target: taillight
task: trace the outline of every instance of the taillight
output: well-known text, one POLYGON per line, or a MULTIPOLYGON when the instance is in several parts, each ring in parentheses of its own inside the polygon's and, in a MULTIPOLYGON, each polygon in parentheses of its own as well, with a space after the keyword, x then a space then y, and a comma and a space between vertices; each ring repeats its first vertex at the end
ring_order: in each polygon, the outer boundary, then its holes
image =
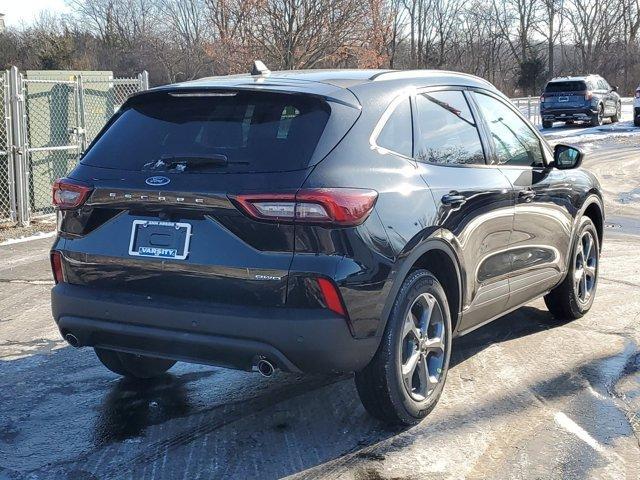
POLYGON ((61 255, 59 251, 52 251, 50 255, 51 266, 54 279, 56 284, 64 282, 64 272, 63 274, 61 255))
POLYGON ((545 101, 545 97, 546 99, 545 95, 541 95, 540 98, 540 103, 544 103, 545 101))
POLYGON ((317 281, 325 304, 328 309, 344 317, 347 317, 337 286, 331 281, 325 278, 318 278, 317 281))
POLYGON ((359 225, 365 221, 373 209, 377 196, 377 191, 366 189, 338 188, 302 189, 298 193, 250 194, 237 195, 230 198, 236 201, 245 213, 251 217, 260 220, 287 223, 329 224, 339 226, 354 226, 359 225))
POLYGON ((86 201, 92 191, 91 187, 66 178, 61 178, 54 182, 52 192, 53 205, 61 209, 70 209, 79 207, 86 201))
POLYGON ((635 98, 640 98, 640 90, 636 90, 635 94, 635 98))
POLYGON ((591 100, 593 97, 593 93, 591 91, 587 91, 585 94, 585 100, 591 100))

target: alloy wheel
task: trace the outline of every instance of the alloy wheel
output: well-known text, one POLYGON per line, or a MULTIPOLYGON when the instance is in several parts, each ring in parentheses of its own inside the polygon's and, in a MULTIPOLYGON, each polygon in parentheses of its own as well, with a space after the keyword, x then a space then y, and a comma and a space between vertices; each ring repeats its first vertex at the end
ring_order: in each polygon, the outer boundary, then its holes
POLYGON ((574 262, 574 292, 576 297, 581 304, 588 303, 593 293, 595 287, 597 275, 597 248, 592 233, 588 231, 583 233, 577 246, 574 262))
POLYGON ((404 321, 401 342, 401 373, 404 386, 408 394, 416 401, 423 401, 430 395, 439 384, 443 376, 443 369, 446 356, 447 334, 442 308, 434 296, 428 293, 423 293, 416 298, 409 309, 404 321))

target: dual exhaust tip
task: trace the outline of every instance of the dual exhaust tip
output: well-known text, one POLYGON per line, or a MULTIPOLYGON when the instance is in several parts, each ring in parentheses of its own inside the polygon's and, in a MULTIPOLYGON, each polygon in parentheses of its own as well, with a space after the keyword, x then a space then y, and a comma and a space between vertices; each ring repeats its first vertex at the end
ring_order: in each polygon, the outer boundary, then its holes
MULTIPOLYGON (((274 366, 271 362, 264 358, 260 358, 256 365, 258 371, 262 376, 267 378, 272 376, 275 370, 274 366)), ((78 338, 74 334, 70 333, 66 333, 63 338, 72 346, 77 348, 81 346, 78 338)))

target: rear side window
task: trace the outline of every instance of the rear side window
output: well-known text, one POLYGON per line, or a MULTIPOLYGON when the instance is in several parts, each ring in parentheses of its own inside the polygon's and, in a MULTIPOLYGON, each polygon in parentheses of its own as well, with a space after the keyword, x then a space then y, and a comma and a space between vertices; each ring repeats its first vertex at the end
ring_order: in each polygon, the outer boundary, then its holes
POLYGON ((544 91, 550 93, 573 92, 581 92, 587 90, 587 86, 585 82, 579 81, 557 81, 548 83, 544 91))
POLYGON ((309 96, 254 92, 221 92, 192 96, 161 94, 141 99, 122 111, 109 128, 95 143, 83 158, 82 163, 93 166, 132 171, 212 172, 268 172, 294 170, 307 167, 330 116, 330 108, 325 101, 309 96))
POLYGON ((376 144, 381 147, 408 157, 412 157, 412 125, 410 101, 409 98, 404 98, 395 108, 385 123, 376 140, 376 144))
POLYGON ((464 95, 461 91, 442 91, 421 94, 416 97, 417 114, 416 118, 419 134, 416 144, 417 160, 425 162, 440 164, 485 164, 485 159, 479 134, 464 95))

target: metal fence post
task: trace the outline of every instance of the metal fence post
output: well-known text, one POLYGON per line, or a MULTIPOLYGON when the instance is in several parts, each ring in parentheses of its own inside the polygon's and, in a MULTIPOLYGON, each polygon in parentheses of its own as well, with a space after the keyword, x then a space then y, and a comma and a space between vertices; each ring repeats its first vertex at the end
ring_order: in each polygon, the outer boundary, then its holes
POLYGON ((9 75, 9 86, 12 145, 12 153, 14 170, 16 205, 16 220, 20 226, 27 226, 29 223, 29 200, 28 185, 27 152, 25 148, 26 124, 24 111, 24 99, 21 78, 17 67, 13 66, 10 70, 9 75))
POLYGON ((143 72, 138 75, 138 77, 140 85, 140 91, 148 90, 149 88, 149 77, 148 73, 145 69, 143 72))
POLYGON ((86 149, 86 121, 85 114, 84 93, 84 89, 82 76, 81 74, 76 76, 77 85, 76 92, 76 99, 77 129, 76 133, 78 137, 77 139, 81 155, 86 149))

